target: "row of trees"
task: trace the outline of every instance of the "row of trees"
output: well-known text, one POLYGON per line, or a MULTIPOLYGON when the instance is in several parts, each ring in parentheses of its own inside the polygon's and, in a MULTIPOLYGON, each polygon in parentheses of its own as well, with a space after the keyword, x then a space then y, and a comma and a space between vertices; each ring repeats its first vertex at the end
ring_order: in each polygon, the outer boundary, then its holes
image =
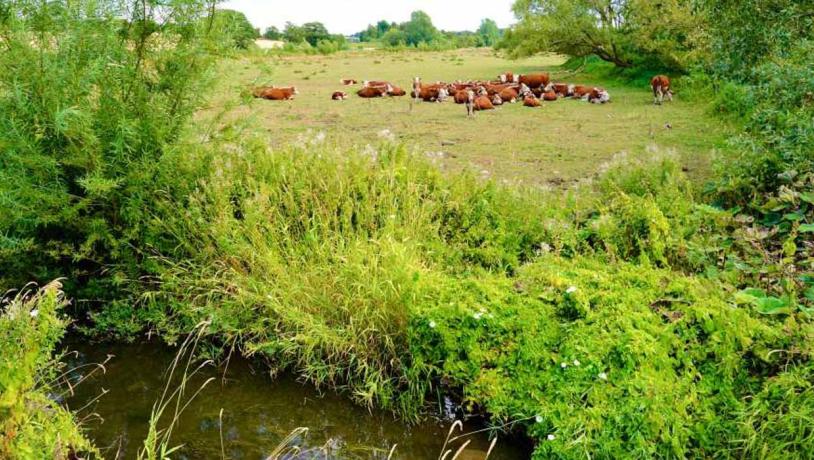
POLYGON ((713 63, 719 70, 737 73, 746 72, 767 55, 788 55, 795 44, 811 36, 814 0, 778 0, 770 2, 763 0, 748 0, 737 2, 728 0, 597 0, 516 0, 513 9, 520 21, 506 33, 498 46, 516 57, 547 51, 580 57, 594 55, 619 67, 657 67, 682 72, 699 63, 713 63))
POLYGON ((378 41, 389 47, 446 44, 458 47, 494 46, 503 34, 493 19, 483 19, 479 28, 476 32, 465 31, 461 32, 449 32, 441 31, 435 27, 430 16, 422 11, 414 11, 411 16, 410 20, 401 24, 382 20, 375 24, 370 24, 368 28, 356 35, 361 42, 371 42, 378 41))

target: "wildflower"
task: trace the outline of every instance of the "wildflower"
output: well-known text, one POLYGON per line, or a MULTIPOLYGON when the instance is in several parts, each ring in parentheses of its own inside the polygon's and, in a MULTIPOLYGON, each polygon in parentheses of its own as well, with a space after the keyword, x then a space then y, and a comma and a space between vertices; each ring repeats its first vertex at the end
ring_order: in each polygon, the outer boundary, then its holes
POLYGON ((430 321, 429 323, 429 327, 432 329, 433 329, 437 326, 436 325, 435 321, 430 321))
POLYGON ((34 309, 29 312, 31 313, 29 313, 32 318, 36 318, 37 317, 39 313, 38 309, 34 309))
POLYGON ((566 362, 562 362, 561 364, 561 368, 564 369, 566 369, 568 365, 566 362))
POLYGON ((478 313, 474 313, 473 316, 476 320, 480 320, 483 316, 483 313, 481 312, 476 312, 478 313))
POLYGON ((543 421, 543 417, 540 415, 536 415, 535 418, 535 422, 538 423, 542 423, 543 421))
POLYGON ((576 358, 573 362, 573 365, 577 367, 579 367, 581 364, 582 363, 578 360, 576 358))
POLYGON ((601 372, 598 376, 600 380, 606 381, 608 378, 607 374, 605 372, 601 372))
POLYGON ((547 437, 548 440, 550 441, 554 441, 556 438, 557 437, 553 434, 549 434, 547 437))
POLYGON ((572 294, 576 292, 577 290, 578 289, 574 286, 570 286, 566 291, 567 294, 572 294))

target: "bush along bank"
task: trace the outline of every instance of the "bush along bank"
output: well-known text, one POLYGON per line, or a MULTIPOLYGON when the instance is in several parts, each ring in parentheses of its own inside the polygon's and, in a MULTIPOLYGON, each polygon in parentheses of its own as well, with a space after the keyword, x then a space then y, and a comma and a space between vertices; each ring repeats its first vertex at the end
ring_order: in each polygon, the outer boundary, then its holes
POLYGON ((751 278, 729 261, 754 249, 739 236, 737 214, 700 204, 671 156, 651 152, 647 159, 619 158, 596 181, 572 192, 541 193, 510 190, 462 176, 442 176, 428 161, 389 143, 359 152, 338 152, 316 140, 273 153, 257 138, 225 129, 220 140, 167 155, 164 176, 158 178, 152 214, 140 230, 149 255, 138 302, 93 312, 97 326, 105 328, 149 323, 171 341, 206 319, 214 341, 266 359, 274 370, 290 370, 315 384, 343 390, 359 403, 389 408, 409 418, 421 416, 438 392, 458 395, 470 409, 490 412, 497 423, 517 420, 537 443, 535 456, 560 458, 736 455, 757 458, 774 451, 804 458, 810 453, 809 432, 781 414, 803 415, 813 402, 804 378, 810 374, 812 326, 802 309, 769 316, 743 289, 751 278))
POLYGON ((5 297, 0 304, 0 362, 0 457, 21 460, 46 458, 63 459, 78 453, 97 453, 78 427, 73 414, 54 401, 64 391, 57 384, 61 366, 53 356, 56 346, 62 337, 67 323, 60 312, 66 304, 59 282, 54 282, 38 291, 27 291, 12 297, 5 297))

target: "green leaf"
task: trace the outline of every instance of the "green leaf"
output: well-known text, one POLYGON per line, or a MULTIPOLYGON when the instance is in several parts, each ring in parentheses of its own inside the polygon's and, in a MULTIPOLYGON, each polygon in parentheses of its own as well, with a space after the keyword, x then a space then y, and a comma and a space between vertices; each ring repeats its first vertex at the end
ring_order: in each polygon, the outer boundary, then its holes
POLYGON ((807 299, 813 302, 814 302, 814 287, 812 287, 805 291, 804 296, 807 299))
POLYGON ((801 193, 800 196, 801 200, 807 203, 814 205, 814 192, 810 193, 801 193))
POLYGON ((759 313, 767 315, 771 315, 786 314, 790 313, 788 302, 782 299, 775 297, 766 297, 757 299, 756 304, 759 313))
POLYGON ((805 233, 814 233, 814 224, 802 224, 804 225, 800 225, 799 230, 800 232, 805 233))

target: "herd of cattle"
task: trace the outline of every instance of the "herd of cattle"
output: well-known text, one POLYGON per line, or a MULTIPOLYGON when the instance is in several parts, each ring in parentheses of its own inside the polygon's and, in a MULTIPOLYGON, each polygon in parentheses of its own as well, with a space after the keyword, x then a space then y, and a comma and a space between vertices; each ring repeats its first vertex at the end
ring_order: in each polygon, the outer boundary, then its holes
MULTIPOLYGON (((415 101, 441 102, 452 99, 455 103, 465 105, 469 116, 473 116, 476 111, 491 110, 503 104, 520 102, 527 107, 541 107, 541 101, 555 101, 561 98, 570 98, 583 100, 595 104, 602 104, 610 102, 610 94, 605 89, 598 87, 552 82, 548 73, 518 75, 508 72, 498 76, 497 80, 487 81, 457 81, 453 83, 438 82, 426 84, 418 76, 413 80, 411 96, 415 101)), ((407 95, 406 91, 388 81, 362 81, 362 88, 355 93, 361 98, 399 97, 407 95)), ((295 87, 272 87, 256 88, 253 92, 254 97, 272 100, 292 100, 299 93, 295 87)), ((665 98, 671 101, 673 95, 668 76, 657 75, 651 81, 655 104, 661 104, 665 98)), ((331 96, 331 100, 340 101, 348 98, 348 92, 336 91, 331 96)), ((347 86, 357 85, 359 81, 352 79, 341 79, 340 84, 347 86)))

